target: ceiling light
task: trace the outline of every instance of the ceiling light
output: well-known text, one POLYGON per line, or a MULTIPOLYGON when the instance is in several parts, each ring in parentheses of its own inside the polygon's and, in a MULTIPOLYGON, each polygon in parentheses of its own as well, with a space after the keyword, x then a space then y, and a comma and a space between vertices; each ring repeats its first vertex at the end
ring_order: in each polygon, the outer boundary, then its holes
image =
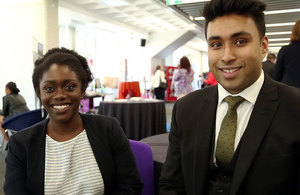
POLYGON ((284 41, 290 41, 290 39, 288 38, 275 38, 273 39, 269 39, 269 42, 284 41))
POLYGON ((192 3, 207 2, 211 0, 166 0, 166 4, 169 5, 185 4, 192 3))
POLYGON ((278 35, 289 34, 293 33, 290 31, 285 31, 281 32, 271 32, 265 34, 267 35, 278 35))
POLYGON ((195 17, 194 20, 205 20, 205 18, 203 17, 195 17))
POLYGON ((104 0, 104 3, 107 5, 115 7, 121 6, 125 6, 130 4, 125 0, 104 0))
POLYGON ((286 23, 278 23, 270 24, 266 24, 266 27, 272 27, 287 26, 292 26, 296 23, 294 22, 290 22, 286 23))
POLYGON ((300 8, 296 8, 298 9, 291 9, 281 10, 267 11, 264 12, 265 15, 278 14, 285 13, 300 12, 300 8))
POLYGON ((282 46, 290 44, 288 43, 271 43, 273 44, 269 44, 269 46, 282 46))
POLYGON ((6 4, 11 4, 16 3, 14 4, 19 3, 34 3, 39 1, 37 0, 0 0, 0 3, 1 5, 6 4))

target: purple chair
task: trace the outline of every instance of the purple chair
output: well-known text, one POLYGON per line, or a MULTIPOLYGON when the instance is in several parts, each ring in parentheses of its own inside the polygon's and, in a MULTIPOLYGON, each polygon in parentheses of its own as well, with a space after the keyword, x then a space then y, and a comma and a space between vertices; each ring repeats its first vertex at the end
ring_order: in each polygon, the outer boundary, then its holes
POLYGON ((152 151, 149 145, 145 143, 137 141, 131 140, 129 140, 130 145, 133 153, 135 157, 137 165, 142 181, 144 184, 143 190, 142 191, 142 195, 154 195, 155 190, 154 179, 154 164, 152 151))

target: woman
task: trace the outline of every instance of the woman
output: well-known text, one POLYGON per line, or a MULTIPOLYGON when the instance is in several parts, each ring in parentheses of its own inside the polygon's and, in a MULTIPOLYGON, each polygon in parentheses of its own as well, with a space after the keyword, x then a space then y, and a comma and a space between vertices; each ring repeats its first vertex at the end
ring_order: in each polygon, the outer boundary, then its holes
POLYGON ((194 78, 194 72, 191 68, 190 60, 185 56, 180 59, 180 64, 179 64, 177 69, 174 70, 172 81, 172 85, 174 85, 175 96, 178 98, 180 98, 193 91, 192 82, 194 78))
POLYGON ((160 87, 160 83, 164 83, 166 86, 167 82, 165 78, 165 74, 164 71, 160 70, 162 69, 160 65, 157 65, 155 70, 154 75, 152 79, 152 88, 154 88, 154 94, 156 98, 157 99, 164 100, 165 98, 165 89, 167 88, 163 88, 161 85, 160 87))
POLYGON ((19 90, 14 82, 10 82, 6 84, 5 91, 6 94, 3 98, 3 110, 0 117, 0 125, 2 124, 4 120, 14 115, 27 111, 29 111, 28 107, 27 107, 25 99, 19 94, 20 90, 19 90))
POLYGON ((300 54, 300 20, 298 21, 297 21, 293 28, 291 38, 291 43, 288 45, 281 48, 278 54, 275 69, 274 76, 274 80, 279 81, 288 85, 300 88, 300 54))
POLYGON ((105 116, 79 114, 80 101, 91 79, 91 73, 85 58, 70 50, 55 48, 47 52, 42 59, 36 61, 32 78, 35 91, 45 109, 47 110, 49 118, 12 136, 10 139, 7 157, 4 190, 5 194, 127 194, 140 194, 142 185, 136 165, 135 160, 128 141, 120 126, 116 120, 105 116))

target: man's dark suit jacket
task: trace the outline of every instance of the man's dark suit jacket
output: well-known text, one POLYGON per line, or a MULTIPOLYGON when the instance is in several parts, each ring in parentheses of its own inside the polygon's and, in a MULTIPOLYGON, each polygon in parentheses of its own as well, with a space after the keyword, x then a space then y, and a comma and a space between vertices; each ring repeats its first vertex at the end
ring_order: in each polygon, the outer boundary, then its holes
MULTIPOLYGON (((262 87, 255 104, 248 124, 239 144, 239 150, 231 184, 230 195, 253 195, 262 194, 266 195, 283 194, 300 194, 300 89, 289 87, 272 80, 272 79, 265 75, 265 80, 262 87)), ((218 97, 218 93, 217 86, 212 86, 192 93, 177 101, 173 108, 172 125, 172 129, 169 136, 169 145, 167 158, 162 171, 160 181, 160 195, 200 195, 204 194, 208 183, 208 177, 214 144, 215 119, 218 97)))
POLYGON ((264 73, 266 73, 269 77, 273 78, 273 76, 275 68, 275 64, 270 61, 266 60, 267 61, 262 62, 262 66, 264 73))
MULTIPOLYGON (((142 183, 139 176, 134 157, 127 139, 116 119, 97 115, 81 115, 83 120, 86 132, 100 170, 102 175, 105 190, 105 194, 140 194, 142 187, 142 183)), ((27 129, 15 134, 10 138, 8 155, 6 161, 6 168, 4 190, 5 194, 35 194, 39 195, 44 194, 45 153, 45 145, 46 127, 49 120, 45 120, 27 129)))

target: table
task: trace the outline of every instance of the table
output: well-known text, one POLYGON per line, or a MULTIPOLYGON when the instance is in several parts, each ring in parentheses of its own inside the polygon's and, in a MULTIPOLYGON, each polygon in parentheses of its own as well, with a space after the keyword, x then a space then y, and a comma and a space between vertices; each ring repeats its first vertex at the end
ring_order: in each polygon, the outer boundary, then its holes
POLYGON ((96 92, 86 92, 85 96, 84 97, 81 101, 81 104, 79 110, 80 112, 85 113, 89 112, 95 108, 94 102, 94 98, 96 98, 101 97, 103 102, 105 95, 104 93, 96 92))
POLYGON ((140 90, 139 83, 138 81, 135 81, 131 82, 120 82, 119 85, 119 99, 125 99, 128 93, 132 93, 132 96, 135 97, 140 97, 141 95, 140 90))
POLYGON ((117 118, 119 122, 125 133, 129 139, 137 140, 154 135, 164 133, 166 132, 166 114, 165 105, 164 101, 160 100, 124 100, 108 101, 103 101, 100 103, 99 110, 98 114, 115 117, 117 118))
POLYGON ((169 143, 168 136, 169 138, 169 133, 163 133, 165 134, 161 134, 148 137, 141 140, 140 141, 148 144, 151 148, 153 153, 154 165, 154 170, 155 190, 156 194, 158 194, 159 190, 159 178, 161 174, 162 167, 166 159, 167 152, 169 143))

